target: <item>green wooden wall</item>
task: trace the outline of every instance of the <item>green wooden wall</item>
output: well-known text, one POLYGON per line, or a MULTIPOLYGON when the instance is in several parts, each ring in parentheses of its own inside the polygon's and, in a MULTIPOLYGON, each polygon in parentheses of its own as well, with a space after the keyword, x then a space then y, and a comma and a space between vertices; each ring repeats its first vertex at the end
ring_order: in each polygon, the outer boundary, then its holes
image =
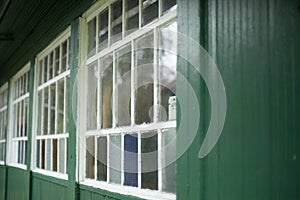
MULTIPOLYGON (((267 1, 255 0, 202 0, 192 1, 178 0, 178 29, 200 43, 214 59, 222 75, 226 90, 227 98, 227 116, 222 134, 217 144, 211 153, 203 159, 198 159, 198 152, 210 119, 210 101, 208 92, 201 79, 184 60, 179 62, 178 70, 187 77, 196 90, 200 91, 198 96, 201 110, 201 116, 200 129, 196 138, 186 153, 178 160, 177 167, 177 199, 207 199, 211 200, 254 199, 260 200, 271 199, 284 199, 295 200, 300 199, 300 158, 300 124, 298 123, 300 107, 300 83, 299 79, 300 71, 300 2, 295 0, 271 0, 267 1)), ((185 95, 183 91, 178 91, 177 95, 185 95)), ((181 116, 189 120, 188 116, 181 116)), ((189 102, 189 96, 185 100, 189 102)))

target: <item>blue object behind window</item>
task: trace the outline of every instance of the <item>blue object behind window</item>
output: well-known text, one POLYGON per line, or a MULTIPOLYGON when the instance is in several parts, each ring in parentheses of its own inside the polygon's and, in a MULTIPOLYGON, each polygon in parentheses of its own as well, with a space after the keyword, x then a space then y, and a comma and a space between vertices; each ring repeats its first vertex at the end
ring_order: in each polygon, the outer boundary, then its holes
POLYGON ((138 173, 137 175, 138 169, 138 136, 137 134, 133 134, 131 135, 127 134, 124 138, 124 168, 125 174, 124 185, 137 187, 138 185, 138 173))

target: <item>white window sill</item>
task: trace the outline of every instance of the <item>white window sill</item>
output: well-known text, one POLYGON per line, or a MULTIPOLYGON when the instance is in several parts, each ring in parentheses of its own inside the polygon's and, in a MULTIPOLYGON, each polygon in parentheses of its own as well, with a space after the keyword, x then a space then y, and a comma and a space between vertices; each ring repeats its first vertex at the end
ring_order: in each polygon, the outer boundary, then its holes
POLYGON ((6 165, 9 165, 7 166, 19 168, 25 170, 27 170, 27 165, 16 163, 10 163, 6 165))
POLYGON ((176 195, 174 194, 162 192, 157 191, 148 189, 141 189, 134 187, 127 186, 123 186, 115 184, 98 181, 89 179, 87 179, 82 182, 80 182, 80 184, 88 186, 94 187, 105 190, 115 193, 117 193, 125 195, 129 195, 138 197, 151 200, 176 200, 176 195))
POLYGON ((46 170, 40 169, 35 169, 31 171, 33 171, 33 172, 42 174, 47 176, 51 176, 57 178, 65 180, 68 180, 68 176, 67 174, 63 174, 56 172, 46 170))

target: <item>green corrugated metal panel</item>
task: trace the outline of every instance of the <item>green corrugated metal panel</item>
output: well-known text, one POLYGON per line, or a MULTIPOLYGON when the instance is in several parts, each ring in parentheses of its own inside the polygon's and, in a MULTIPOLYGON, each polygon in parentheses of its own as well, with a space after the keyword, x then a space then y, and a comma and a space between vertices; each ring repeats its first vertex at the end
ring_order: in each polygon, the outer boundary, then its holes
POLYGON ((5 200, 6 190, 6 167, 2 165, 0 165, 0 200, 5 200))
POLYGON ((69 186, 68 181, 59 179, 52 177, 41 175, 42 174, 33 173, 32 176, 31 198, 33 200, 51 200, 55 199, 56 200, 60 200, 71 199, 69 186))
MULTIPOLYGON (((300 75, 300 21, 299 2, 295 1, 274 0, 266 1, 255 0, 251 1, 234 0, 216 1, 178 1, 178 11, 179 31, 183 32, 200 42, 209 52, 215 60, 223 78, 227 96, 227 115, 225 125, 221 137, 214 149, 206 158, 199 160, 197 155, 202 139, 199 143, 199 138, 203 137, 209 116, 208 95, 206 91, 201 88, 201 81, 197 81, 192 72, 186 69, 187 63, 179 63, 179 71, 183 73, 195 87, 199 86, 200 101, 203 123, 196 139, 189 149, 178 161, 178 168, 177 191, 178 199, 270 199, 288 199, 295 200, 300 199, 300 164, 299 160, 300 150, 300 124, 298 123, 300 107, 299 79, 296 78, 300 75), (208 7, 208 14, 204 20, 203 15, 195 10, 204 8, 208 7), (207 26, 207 31, 203 30, 207 26)), ((178 91, 177 95, 184 95, 182 91, 178 91)), ((181 116, 188 120, 188 116, 181 116)))
POLYGON ((7 175, 6 188, 6 199, 13 200, 21 200, 19 199, 25 200, 29 199, 29 175, 28 171, 21 169, 20 169, 13 167, 7 167, 7 172, 6 170, 7 175))

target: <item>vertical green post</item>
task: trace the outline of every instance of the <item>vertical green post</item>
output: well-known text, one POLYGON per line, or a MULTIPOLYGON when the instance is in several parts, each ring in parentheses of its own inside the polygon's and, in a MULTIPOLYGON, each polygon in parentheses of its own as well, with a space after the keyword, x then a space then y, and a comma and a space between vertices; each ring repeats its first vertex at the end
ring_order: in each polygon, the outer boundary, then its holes
POLYGON ((7 107, 6 120, 5 137, 5 152, 4 156, 5 170, 5 199, 7 199, 7 184, 8 180, 7 173, 7 167, 8 169, 7 165, 6 160, 7 162, 7 144, 8 132, 9 116, 9 112, 10 108, 9 104, 10 98, 10 82, 8 78, 7 97, 7 107))
POLYGON ((70 186, 70 199, 77 199, 77 195, 76 172, 76 131, 77 99, 77 89, 76 84, 78 68, 78 64, 79 42, 78 38, 79 24, 79 20, 78 18, 71 22, 71 32, 70 45, 71 49, 70 54, 70 73, 69 106, 69 128, 68 151, 68 174, 70 186))
POLYGON ((30 63, 30 67, 29 87, 29 105, 28 124, 28 132, 27 139, 28 137, 27 143, 26 162, 27 167, 28 183, 28 198, 31 199, 31 185, 32 187, 31 180, 31 167, 32 139, 33 129, 32 125, 33 121, 33 107, 34 89, 34 79, 35 63, 35 59, 33 58, 30 63))

